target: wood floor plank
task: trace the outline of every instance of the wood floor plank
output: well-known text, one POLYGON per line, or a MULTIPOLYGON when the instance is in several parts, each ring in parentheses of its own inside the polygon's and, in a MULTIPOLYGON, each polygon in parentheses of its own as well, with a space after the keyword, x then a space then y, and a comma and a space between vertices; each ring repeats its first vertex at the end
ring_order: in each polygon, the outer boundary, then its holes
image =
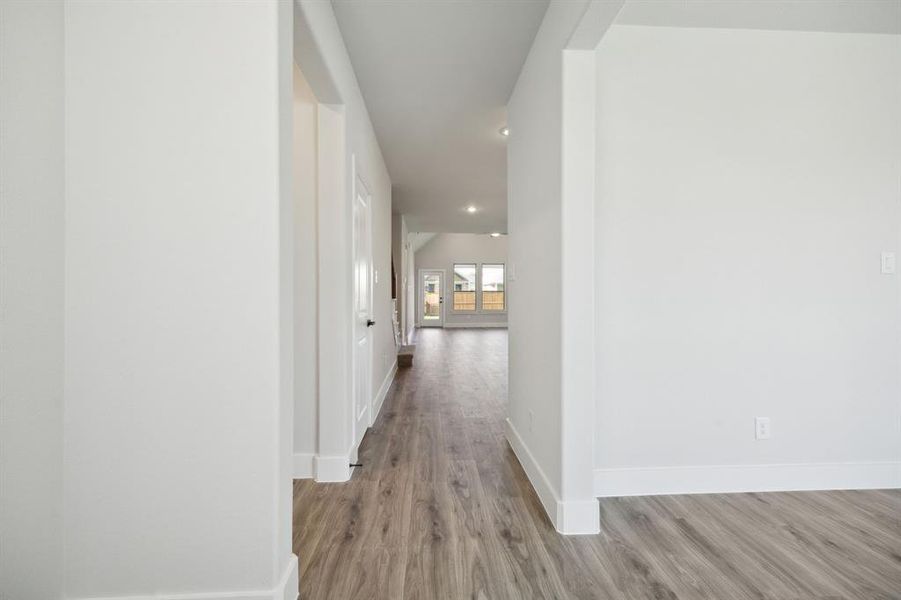
POLYGON ((594 536, 563 537, 556 532, 504 436, 507 389, 506 330, 421 330, 413 368, 399 371, 373 428, 366 434, 359 450, 360 463, 349 482, 318 484, 309 480, 295 481, 293 545, 300 561, 300 592, 302 600, 463 600, 551 599, 598 600, 901 600, 901 490, 886 490, 615 498, 600 500, 601 534, 594 536))

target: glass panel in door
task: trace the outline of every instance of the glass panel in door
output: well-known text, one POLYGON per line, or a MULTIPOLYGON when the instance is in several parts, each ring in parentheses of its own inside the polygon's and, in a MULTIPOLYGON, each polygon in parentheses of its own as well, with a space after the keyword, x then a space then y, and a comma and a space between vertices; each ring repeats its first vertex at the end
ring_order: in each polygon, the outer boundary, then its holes
POLYGON ((438 272, 427 272, 423 274, 423 326, 436 326, 441 325, 442 317, 442 274, 438 272))

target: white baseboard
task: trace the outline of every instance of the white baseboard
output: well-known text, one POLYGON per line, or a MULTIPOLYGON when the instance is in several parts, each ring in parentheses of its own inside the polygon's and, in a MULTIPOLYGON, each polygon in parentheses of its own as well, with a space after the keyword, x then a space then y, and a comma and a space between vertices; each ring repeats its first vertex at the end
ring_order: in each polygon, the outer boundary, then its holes
POLYGON ((273 589, 253 591, 224 591, 177 594, 156 593, 148 595, 85 597, 72 600, 297 600, 299 586, 297 557, 292 554, 277 584, 273 589))
POLYGON ((560 501, 556 491, 522 439, 511 420, 508 417, 505 421, 505 432, 507 440, 524 470, 537 494, 549 518, 556 526, 557 516, 557 505, 560 501))
POLYGON ((845 463, 773 464, 595 469, 594 484, 595 495, 599 497, 756 492, 852 489, 888 489, 901 487, 901 462, 853 462, 845 463))
MULTIPOLYGON (((317 482, 344 482, 350 479, 352 469, 349 465, 357 462, 358 443, 345 454, 339 455, 294 454, 294 478, 298 479, 314 477, 317 482)), ((374 400, 370 420, 370 426, 374 423, 383 405, 397 370, 397 361, 395 360, 384 380, 374 400)))
POLYGON ((443 328, 507 328, 508 326, 507 322, 499 323, 477 323, 479 322, 467 323, 462 322, 456 323, 450 323, 446 322, 443 328))
POLYGON ((556 526, 557 531, 565 535, 594 535, 600 533, 600 507, 596 498, 586 500, 570 501, 558 501, 557 508, 558 516, 556 526))
POLYGON ((292 474, 293 479, 308 479, 314 477, 314 459, 315 455, 311 453, 296 453, 293 455, 292 474))
POLYGON ((557 531, 565 535, 598 534, 600 522, 598 501, 594 499, 574 501, 563 501, 524 442, 509 417, 505 422, 505 432, 507 439, 537 494, 546 513, 557 531))
POLYGON ((379 414, 398 369, 398 366, 396 357, 381 385, 373 403, 373 409, 371 412, 371 418, 370 427, 374 424, 379 414))
POLYGON ((298 559, 296 555, 292 554, 273 595, 274 600, 298 600, 299 596, 299 572, 298 559))
POLYGON ((346 454, 344 455, 330 456, 316 455, 314 458, 314 477, 317 482, 344 482, 350 479, 351 472, 350 463, 353 462, 350 455, 346 454))

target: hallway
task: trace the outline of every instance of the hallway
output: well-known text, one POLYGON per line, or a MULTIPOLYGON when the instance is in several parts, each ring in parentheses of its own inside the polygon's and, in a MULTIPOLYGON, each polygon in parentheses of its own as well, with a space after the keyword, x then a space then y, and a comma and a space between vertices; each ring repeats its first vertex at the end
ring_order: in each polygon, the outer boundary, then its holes
POLYGON ((507 331, 423 329, 419 331, 415 367, 399 372, 375 426, 367 433, 360 450, 361 467, 347 484, 318 484, 310 480, 294 481, 294 549, 300 560, 301 599, 333 599, 680 598, 691 599, 896 598, 901 585, 901 494, 896 491, 861 491, 622 498, 601 500, 601 535, 564 537, 555 532, 502 434, 506 397, 507 331))

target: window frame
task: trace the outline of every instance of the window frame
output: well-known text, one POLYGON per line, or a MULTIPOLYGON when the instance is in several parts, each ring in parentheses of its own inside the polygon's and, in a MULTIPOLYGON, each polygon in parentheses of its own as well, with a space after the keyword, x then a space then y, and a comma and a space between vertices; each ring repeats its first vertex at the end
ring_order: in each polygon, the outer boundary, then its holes
MULTIPOLYGON (((457 266, 468 267, 472 266, 474 273, 473 288, 472 292, 474 295, 472 309, 465 309, 459 310, 456 308, 455 295, 457 291, 455 288, 455 282, 451 282, 451 299, 450 306, 451 312, 459 314, 475 314, 479 313, 479 296, 480 274, 480 266, 478 262, 454 262, 452 265, 452 278, 456 277, 457 266)), ((460 290, 461 293, 469 293, 468 291, 460 290)))
MULTIPOLYGON (((484 314, 506 314, 508 308, 507 299, 507 271, 505 262, 492 262, 480 263, 478 270, 478 303, 479 313, 484 314), (484 301, 483 274, 485 266, 494 267, 501 266, 503 273, 503 290, 504 298, 503 309, 499 310, 484 310, 484 301)), ((490 292, 493 290, 487 290, 490 292)))

